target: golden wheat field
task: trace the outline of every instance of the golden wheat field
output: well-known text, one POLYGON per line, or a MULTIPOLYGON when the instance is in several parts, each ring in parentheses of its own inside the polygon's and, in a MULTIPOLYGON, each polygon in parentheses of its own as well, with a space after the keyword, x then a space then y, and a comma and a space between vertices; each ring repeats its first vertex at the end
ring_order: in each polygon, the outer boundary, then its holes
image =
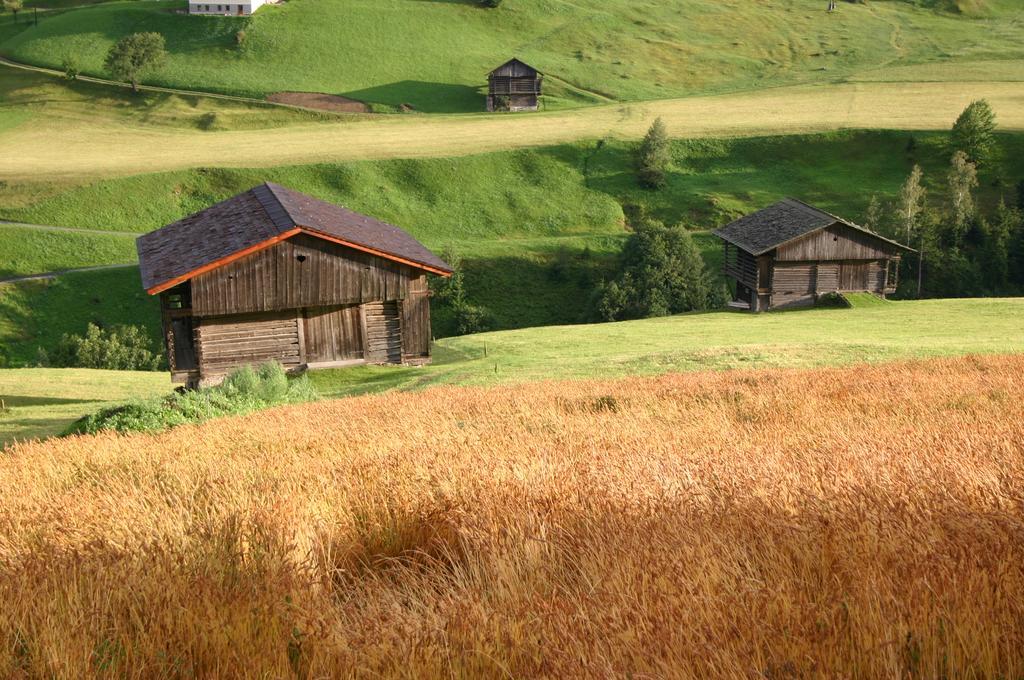
POLYGON ((825 369, 702 373, 600 382, 539 383, 486 389, 450 387, 290 407, 149 436, 100 436, 15 446, 0 457, 0 677, 253 678, 324 677, 1021 678, 1024 667, 1024 355, 825 369))

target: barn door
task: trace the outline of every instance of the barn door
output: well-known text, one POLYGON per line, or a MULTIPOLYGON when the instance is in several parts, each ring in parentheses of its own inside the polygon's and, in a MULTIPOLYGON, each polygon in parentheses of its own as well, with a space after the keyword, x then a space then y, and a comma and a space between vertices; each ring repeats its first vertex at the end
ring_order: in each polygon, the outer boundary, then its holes
POLYGON ((304 345, 307 364, 328 363, 361 359, 363 355, 362 339, 359 324, 359 310, 357 306, 332 306, 328 307, 309 308, 303 311, 303 323, 304 345))
POLYGON ((402 362, 402 329, 400 303, 395 301, 365 303, 362 307, 365 327, 365 357, 368 362, 379 363, 393 363, 398 364, 402 362))

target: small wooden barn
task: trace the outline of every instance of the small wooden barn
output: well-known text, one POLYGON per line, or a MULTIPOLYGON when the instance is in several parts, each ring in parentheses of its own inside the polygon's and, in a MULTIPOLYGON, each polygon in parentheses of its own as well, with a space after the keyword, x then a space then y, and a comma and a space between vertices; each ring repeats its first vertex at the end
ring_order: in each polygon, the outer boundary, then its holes
POLYGON ((754 311, 812 305, 820 295, 835 292, 868 292, 884 295, 896 291, 901 254, 912 249, 796 199, 788 198, 737 220, 713 232, 724 242, 724 273, 734 281, 734 299, 730 306, 754 311))
POLYGON ((143 286, 150 295, 160 295, 164 336, 173 381, 195 385, 216 381, 235 367, 275 360, 292 370, 370 363, 424 363, 430 360, 431 344, 428 274, 450 276, 450 267, 407 233, 394 226, 268 182, 137 239, 143 286))
POLYGON ((500 66, 488 75, 489 87, 487 99, 487 111, 534 111, 538 109, 542 88, 543 74, 518 59, 514 58, 500 66))

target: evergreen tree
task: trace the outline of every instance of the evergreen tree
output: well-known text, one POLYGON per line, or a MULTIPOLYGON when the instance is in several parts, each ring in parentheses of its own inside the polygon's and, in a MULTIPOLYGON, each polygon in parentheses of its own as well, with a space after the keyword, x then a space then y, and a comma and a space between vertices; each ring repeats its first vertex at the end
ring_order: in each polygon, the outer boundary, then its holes
POLYGON ((995 147, 995 137, 994 133, 996 128, 995 115, 987 101, 983 99, 972 102, 962 113, 958 118, 953 127, 951 141, 954 150, 964 152, 969 160, 979 165, 990 159, 995 147))
POLYGON ((105 64, 107 70, 116 78, 131 83, 133 92, 137 92, 140 79, 145 73, 159 68, 165 63, 167 55, 163 35, 153 32, 131 34, 122 38, 112 46, 106 57, 105 64))
POLYGON ((619 273, 615 279, 604 287, 597 305, 597 312, 602 319, 607 321, 661 316, 696 310, 712 309, 724 303, 725 296, 721 286, 707 270, 700 252, 689 233, 681 227, 667 227, 658 222, 648 221, 637 226, 625 244, 620 259, 619 273))
POLYGON ((430 281, 431 289, 442 307, 450 314, 452 329, 456 335, 462 335, 480 332, 488 329, 488 314, 485 308, 471 303, 466 289, 463 260, 452 248, 446 248, 442 253, 442 258, 452 268, 452 274, 448 277, 438 277, 430 281))
POLYGON ((1024 209, 1006 209, 997 219, 1005 223, 1005 229, 1007 233, 1007 272, 1008 284, 1019 292, 1024 291, 1024 209))
POLYGON ((649 188, 658 189, 663 188, 666 183, 666 176, 671 159, 671 149, 667 129, 660 117, 652 124, 641 143, 638 151, 637 166, 638 178, 643 185, 649 188))

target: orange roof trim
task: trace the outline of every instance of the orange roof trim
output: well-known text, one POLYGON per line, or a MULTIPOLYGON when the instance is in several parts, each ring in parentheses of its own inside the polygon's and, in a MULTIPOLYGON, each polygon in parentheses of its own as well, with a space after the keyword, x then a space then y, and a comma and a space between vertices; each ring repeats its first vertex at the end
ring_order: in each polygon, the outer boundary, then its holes
POLYGON ((452 272, 442 270, 390 254, 383 251, 344 240, 307 227, 296 227, 272 238, 261 242, 230 255, 212 262, 147 290, 148 294, 155 295, 187 281, 199 275, 226 265, 299 234, 305 234, 409 266, 427 271, 443 277, 450 277, 452 272))
POLYGON ((276 236, 243 249, 231 255, 221 258, 147 290, 148 294, 155 295, 191 279, 198 275, 220 267, 242 258, 247 255, 260 251, 295 235, 301 233, 302 229, 294 228, 276 236))

